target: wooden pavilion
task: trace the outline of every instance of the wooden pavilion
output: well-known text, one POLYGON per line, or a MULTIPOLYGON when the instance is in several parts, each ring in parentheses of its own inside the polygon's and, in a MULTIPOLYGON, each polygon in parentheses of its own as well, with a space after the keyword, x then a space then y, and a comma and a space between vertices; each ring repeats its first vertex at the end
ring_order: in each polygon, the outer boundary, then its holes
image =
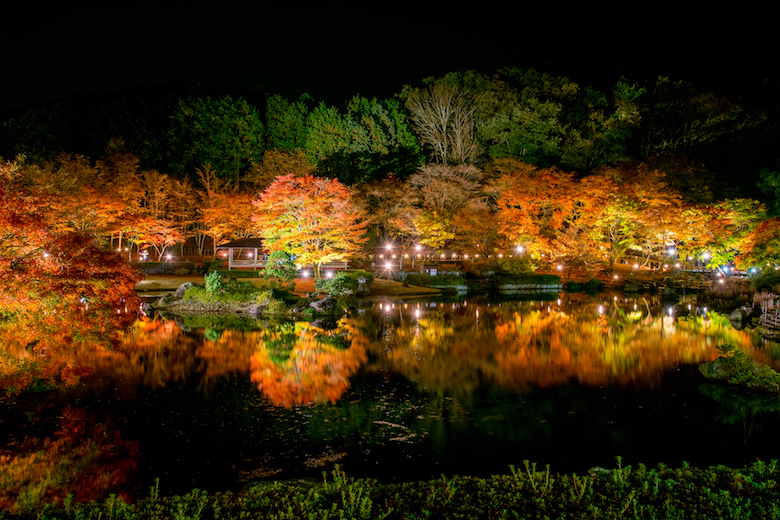
POLYGON ((217 258, 226 259, 228 264, 228 269, 257 269, 264 268, 266 264, 267 258, 266 252, 263 246, 263 240, 259 238, 244 238, 225 243, 216 248, 216 254, 217 258))

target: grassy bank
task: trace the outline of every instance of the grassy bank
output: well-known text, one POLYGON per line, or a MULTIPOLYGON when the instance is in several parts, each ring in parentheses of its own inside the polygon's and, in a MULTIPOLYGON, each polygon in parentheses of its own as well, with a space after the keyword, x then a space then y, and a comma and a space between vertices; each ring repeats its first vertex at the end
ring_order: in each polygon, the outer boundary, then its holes
MULTIPOLYGON (((189 281, 200 284, 204 284, 204 276, 147 275, 145 279, 135 285, 136 291, 173 291, 182 284, 189 281)), ((372 295, 391 295, 395 296, 414 295, 428 295, 439 294, 441 290, 424 287, 417 287, 412 285, 405 287, 402 282, 382 279, 376 279, 369 285, 372 295)), ((295 293, 299 294, 314 293, 314 278, 296 278, 295 283, 295 293)), ((267 282, 263 279, 253 278, 245 279, 240 281, 248 281, 260 287, 265 286, 267 282)))
POLYGON ((594 468, 587 475, 557 474, 528 463, 506 475, 485 478, 463 477, 442 478, 430 481, 396 484, 381 484, 373 480, 348 478, 338 467, 319 481, 270 481, 257 484, 241 494, 225 493, 210 494, 195 489, 187 495, 162 498, 158 487, 152 487, 148 497, 130 505, 115 497, 88 504, 61 503, 18 512, 15 518, 0 512, 0 518, 120 519, 230 519, 234 518, 315 519, 461 519, 547 518, 558 519, 614 519, 618 518, 667 519, 710 518, 716 519, 780 518, 780 493, 777 464, 757 462, 745 468, 733 469, 721 466, 702 469, 686 466, 672 469, 660 465, 657 469, 622 467, 618 458, 616 467, 611 469, 594 468))

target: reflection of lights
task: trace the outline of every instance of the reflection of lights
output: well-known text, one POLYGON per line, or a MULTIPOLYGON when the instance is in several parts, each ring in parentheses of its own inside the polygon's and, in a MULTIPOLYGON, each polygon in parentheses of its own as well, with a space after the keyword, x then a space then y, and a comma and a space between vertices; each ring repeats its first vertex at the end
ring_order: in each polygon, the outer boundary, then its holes
POLYGON ((600 305, 598 307, 598 312, 599 314, 603 314, 603 307, 604 306, 600 305))
POLYGON ((673 316, 673 312, 674 312, 672 307, 669 307, 668 309, 668 313, 670 317, 673 316))

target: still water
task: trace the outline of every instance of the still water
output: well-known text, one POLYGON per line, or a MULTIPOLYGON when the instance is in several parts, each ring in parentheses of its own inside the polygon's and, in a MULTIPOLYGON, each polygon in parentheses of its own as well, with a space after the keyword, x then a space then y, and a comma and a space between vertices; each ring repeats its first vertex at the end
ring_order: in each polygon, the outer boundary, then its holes
POLYGON ((718 357, 716 345, 733 344, 774 369, 780 368, 780 348, 752 331, 736 331, 723 316, 684 301, 674 309, 652 298, 575 294, 548 301, 444 300, 439 299, 371 300, 342 320, 312 324, 262 320, 157 317, 137 322, 115 350, 80 354, 74 363, 92 368, 76 385, 51 392, 3 398, 0 402, 0 444, 7 446, 4 462, 15 466, 16 478, 32 478, 24 471, 24 443, 49 438, 48 456, 84 465, 84 478, 62 486, 82 486, 101 478, 111 490, 130 496, 147 493, 157 476, 163 493, 183 493, 195 487, 211 491, 236 490, 255 480, 317 477, 337 463, 350 475, 393 481, 425 479, 447 474, 501 474, 529 459, 559 472, 585 472, 594 466, 615 467, 617 455, 626 464, 744 465, 752 461, 780 458, 780 400, 742 394, 705 382, 695 365, 718 357))

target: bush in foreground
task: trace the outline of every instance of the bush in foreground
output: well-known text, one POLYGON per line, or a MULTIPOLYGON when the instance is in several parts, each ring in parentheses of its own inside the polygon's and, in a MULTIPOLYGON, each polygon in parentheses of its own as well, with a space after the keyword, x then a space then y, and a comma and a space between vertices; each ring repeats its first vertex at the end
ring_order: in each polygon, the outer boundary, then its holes
MULTIPOLYGON (((465 477, 444 477, 429 481, 382 485, 373 479, 351 479, 338 467, 330 474, 323 473, 323 481, 262 482, 240 494, 224 493, 210 494, 196 489, 184 496, 160 498, 156 487, 151 487, 150 497, 129 505, 113 495, 100 503, 73 504, 71 500, 17 512, 19 518, 104 519, 141 519, 196 518, 200 519, 257 518, 296 519, 304 518, 397 519, 409 518, 452 519, 554 518, 559 519, 634 518, 651 519, 726 518, 780 518, 780 497, 777 462, 757 462, 739 470, 720 466, 701 469, 684 465, 676 470, 662 465, 655 469, 623 467, 618 457, 616 469, 593 468, 587 475, 557 474, 526 461, 523 468, 511 467, 511 474, 485 478, 465 477)), ((0 513, 0 518, 11 518, 6 514, 0 513)))

